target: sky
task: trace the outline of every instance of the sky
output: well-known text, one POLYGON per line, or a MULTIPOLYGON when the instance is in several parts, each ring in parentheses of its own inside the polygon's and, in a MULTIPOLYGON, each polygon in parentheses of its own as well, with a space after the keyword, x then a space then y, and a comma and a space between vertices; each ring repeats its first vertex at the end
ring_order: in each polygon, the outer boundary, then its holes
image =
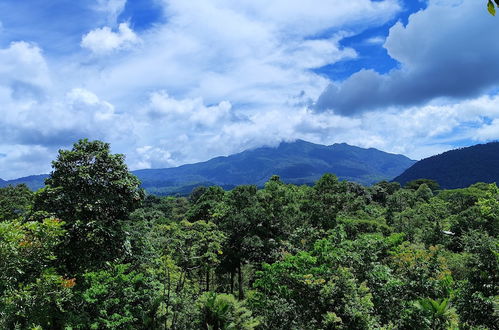
POLYGON ((366 148, 370 147, 419 159, 451 149, 499 139, 499 43, 494 41, 499 19, 488 14, 485 0, 376 0, 188 0, 0 0, 0 179, 10 179, 33 174, 48 173, 59 149, 68 149, 80 138, 99 139, 110 143, 113 152, 125 154, 130 169, 173 167, 262 146, 276 146, 282 141, 301 139, 320 144, 346 143, 366 148))

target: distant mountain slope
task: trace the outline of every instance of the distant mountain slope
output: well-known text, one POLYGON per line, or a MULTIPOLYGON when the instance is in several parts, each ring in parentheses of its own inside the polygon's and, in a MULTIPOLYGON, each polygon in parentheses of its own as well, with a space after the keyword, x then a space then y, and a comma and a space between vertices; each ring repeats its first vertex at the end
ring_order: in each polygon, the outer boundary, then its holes
POLYGON ((43 174, 41 175, 34 175, 15 179, 11 180, 1 180, 0 178, 0 187, 4 187, 10 185, 14 185, 14 186, 22 183, 26 184, 29 188, 33 190, 37 190, 43 187, 44 185, 44 181, 48 176, 47 174, 43 174))
POLYGON ((375 149, 365 149, 344 144, 335 144, 331 146, 319 145, 299 140, 291 143, 282 143, 277 147, 264 147, 246 151, 225 157, 218 157, 205 162, 180 166, 175 168, 140 170, 133 172, 138 176, 146 190, 159 194, 186 191, 183 187, 187 186, 191 187, 199 184, 210 185, 220 185, 228 188, 242 184, 251 184, 262 185, 274 174, 279 175, 284 182, 299 184, 313 183, 325 173, 334 173, 340 178, 366 184, 370 184, 382 180, 390 180, 416 162, 404 156, 386 153, 375 149))
POLYGON ((410 181, 421 178, 431 179, 437 181, 443 189, 463 188, 468 186, 477 182, 499 182, 499 142, 493 142, 449 151, 424 159, 418 162, 393 180, 403 185, 410 181))
MULTIPOLYGON (((240 184, 255 184, 261 186, 274 174, 279 175, 284 182, 299 184, 307 184, 315 182, 325 173, 333 173, 343 180, 349 180, 368 185, 381 180, 391 180, 416 162, 402 155, 391 154, 374 149, 365 149, 349 145, 344 143, 327 146, 310 143, 300 140, 290 143, 282 143, 277 147, 264 147, 246 151, 225 157, 216 157, 208 161, 171 168, 138 170, 133 172, 141 181, 144 188, 151 193, 158 194, 187 194, 195 187, 199 185, 219 185, 228 189, 240 184)), ((41 188, 46 175, 22 178, 1 183, 1 185, 25 183, 33 189, 41 188)))

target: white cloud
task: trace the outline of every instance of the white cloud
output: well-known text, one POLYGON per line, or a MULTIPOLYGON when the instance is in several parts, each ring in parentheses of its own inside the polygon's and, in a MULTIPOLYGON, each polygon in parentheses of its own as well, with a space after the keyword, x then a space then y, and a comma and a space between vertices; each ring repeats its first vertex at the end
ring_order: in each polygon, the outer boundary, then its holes
POLYGON ((376 37, 372 37, 366 40, 365 43, 373 45, 381 45, 385 43, 386 39, 385 37, 381 36, 374 36, 376 37))
POLYGON ((114 25, 120 13, 124 10, 127 0, 97 0, 97 5, 96 3, 95 10, 103 12, 108 16, 107 20, 109 25, 114 25))
MULTIPOLYGON (((276 145, 282 140, 292 140, 299 138, 317 143, 326 144, 346 142, 350 144, 368 148, 372 147, 389 152, 406 154, 414 159, 426 157, 452 148, 455 143, 464 140, 475 140, 479 143, 498 135, 494 133, 499 117, 499 96, 485 96, 456 103, 450 100, 440 100, 429 105, 419 107, 401 108, 393 108, 389 111, 367 113, 355 118, 345 117, 329 112, 318 113, 306 108, 276 109, 254 114, 242 119, 214 121, 212 127, 200 127, 192 129, 196 122, 191 116, 195 107, 207 107, 197 100, 173 100, 161 93, 157 95, 166 103, 158 102, 151 97, 150 106, 163 107, 171 117, 156 117, 154 124, 150 122, 139 130, 144 132, 156 128, 162 132, 155 135, 158 139, 155 152, 158 156, 152 163, 144 151, 131 154, 129 158, 133 160, 133 168, 140 168, 147 164, 152 164, 156 167, 179 165, 183 163, 201 161, 219 155, 226 155, 262 145, 276 145), (486 135, 489 131, 493 135, 486 135), (161 155, 166 152, 167 157, 161 155)), ((152 146, 146 150, 154 150, 152 146)))
POLYGON ((157 147, 149 146, 143 146, 136 149, 135 151, 138 156, 139 161, 138 159, 137 163, 133 164, 134 168, 142 169, 149 168, 157 168, 175 166, 175 161, 171 157, 171 153, 166 150, 157 147))
POLYGON ((19 144, 0 144, 2 155, 0 158, 0 164, 2 179, 12 179, 20 177, 22 175, 24 176, 49 173, 51 160, 55 159, 57 153, 55 150, 41 146, 35 146, 19 144))
POLYGON ((317 102, 317 107, 322 110, 332 109, 339 113, 347 115, 355 115, 362 112, 385 108, 394 105, 407 106, 423 104, 435 98, 442 97, 468 98, 477 96, 499 84, 499 66, 493 65, 499 52, 499 43, 490 42, 489 34, 497 27, 497 20, 486 12, 482 6, 477 6, 476 1, 470 0, 433 0, 428 2, 428 8, 411 16, 406 27, 400 22, 392 27, 384 45, 391 57, 400 62, 400 68, 393 70, 386 74, 381 74, 369 69, 360 71, 341 83, 333 83, 326 89, 317 102))
POLYGON ((27 42, 19 41, 21 42, 13 42, 6 48, 0 50, 0 86, 8 87, 14 89, 21 84, 27 87, 40 88, 48 87, 51 83, 49 71, 47 64, 43 56, 40 48, 27 42))
MULTIPOLYGON (((317 99, 330 81, 310 70, 357 56, 354 49, 340 47, 341 38, 384 23, 400 9, 397 1, 340 0, 336 1, 228 1, 165 1, 165 21, 137 34, 126 22, 113 31, 114 25, 93 30, 83 37, 80 45, 98 55, 112 54, 112 56, 90 56, 84 51, 66 58, 42 53, 41 46, 20 42, 0 51, 0 103, 3 107, 0 122, 0 153, 7 156, 0 158, 1 178, 45 172, 57 150, 83 137, 103 139, 111 143, 114 152, 125 153, 131 168, 163 167, 204 160, 264 145, 276 145, 279 141, 300 138, 323 144, 342 142, 405 154, 417 158, 448 149, 459 139, 475 139, 479 141, 493 137, 499 118, 499 100, 497 96, 466 97, 461 101, 453 99, 437 99, 426 105, 392 106, 375 113, 363 113, 353 119, 328 110, 318 114, 310 109, 311 102, 317 99), (31 153, 36 159, 29 165, 26 157, 31 153), (33 87, 35 97, 26 91, 26 85, 33 87), (133 52, 119 51, 132 47, 133 52)), ((420 64, 418 51, 425 52, 424 44, 436 51, 438 45, 420 40, 410 33, 414 26, 424 26, 412 17, 408 27, 397 27, 392 30, 392 54, 403 62, 420 64), (410 48, 415 55, 402 54, 393 43, 407 34, 420 46, 410 48)), ((379 88, 377 76, 366 93, 379 88)), ((469 51, 452 48, 461 59, 469 51)), ((444 18, 450 29, 459 25, 444 18)), ((367 100, 366 95, 354 94, 361 100, 367 100)), ((469 41, 463 27, 460 33, 469 41)), ((443 54, 437 61, 446 60, 443 54)))
POLYGON ((98 55, 107 54, 117 50, 121 50, 130 48, 139 43, 140 43, 140 39, 130 27, 128 23, 120 23, 117 32, 113 32, 110 27, 99 28, 91 31, 82 37, 81 46, 88 49, 98 55))
POLYGON ((166 117, 163 119, 170 121, 175 121, 188 122, 203 126, 212 126, 227 120, 230 114, 231 106, 230 102, 226 101, 222 101, 218 105, 210 106, 205 106, 201 98, 191 99, 177 100, 169 96, 166 92, 162 91, 163 92, 156 92, 151 94, 150 101, 150 106, 148 110, 149 114, 154 118, 161 117, 166 117))
POLYGON ((495 118, 490 124, 487 124, 481 127, 477 130, 476 135, 474 139, 482 142, 490 140, 499 140, 499 118, 495 118))

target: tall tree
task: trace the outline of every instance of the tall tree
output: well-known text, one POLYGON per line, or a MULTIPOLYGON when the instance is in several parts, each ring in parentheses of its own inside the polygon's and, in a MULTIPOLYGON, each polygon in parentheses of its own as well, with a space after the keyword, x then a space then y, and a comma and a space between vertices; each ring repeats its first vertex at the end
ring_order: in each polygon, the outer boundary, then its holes
POLYGON ((123 220, 126 220, 131 212, 140 205, 144 195, 139 187, 140 183, 136 177, 129 173, 122 154, 110 154, 110 145, 100 141, 90 141, 83 139, 74 144, 72 150, 60 150, 58 157, 52 164, 53 170, 46 180, 46 187, 38 192, 35 197, 34 211, 46 211, 65 221, 67 233, 60 253, 65 266, 70 273, 87 268, 99 267, 103 262, 115 259, 124 252, 125 234, 123 228, 123 220))

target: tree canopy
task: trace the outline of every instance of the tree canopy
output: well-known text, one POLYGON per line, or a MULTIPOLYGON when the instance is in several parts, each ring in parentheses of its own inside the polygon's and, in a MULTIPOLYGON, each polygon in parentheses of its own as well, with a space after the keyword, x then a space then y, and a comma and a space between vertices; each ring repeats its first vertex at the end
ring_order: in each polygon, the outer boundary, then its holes
POLYGON ((98 141, 81 140, 70 150, 61 150, 45 188, 33 194, 23 186, 0 188, 0 328, 5 329, 270 329, 496 329, 499 317, 499 189, 496 184, 478 183, 463 189, 441 190, 430 180, 417 180, 403 187, 396 183, 383 181, 369 187, 342 180, 331 174, 326 174, 312 186, 287 184, 274 175, 261 189, 250 185, 237 186, 229 192, 219 187, 197 188, 187 197, 144 197, 138 181, 127 170, 123 156, 111 154, 108 144, 98 141))

